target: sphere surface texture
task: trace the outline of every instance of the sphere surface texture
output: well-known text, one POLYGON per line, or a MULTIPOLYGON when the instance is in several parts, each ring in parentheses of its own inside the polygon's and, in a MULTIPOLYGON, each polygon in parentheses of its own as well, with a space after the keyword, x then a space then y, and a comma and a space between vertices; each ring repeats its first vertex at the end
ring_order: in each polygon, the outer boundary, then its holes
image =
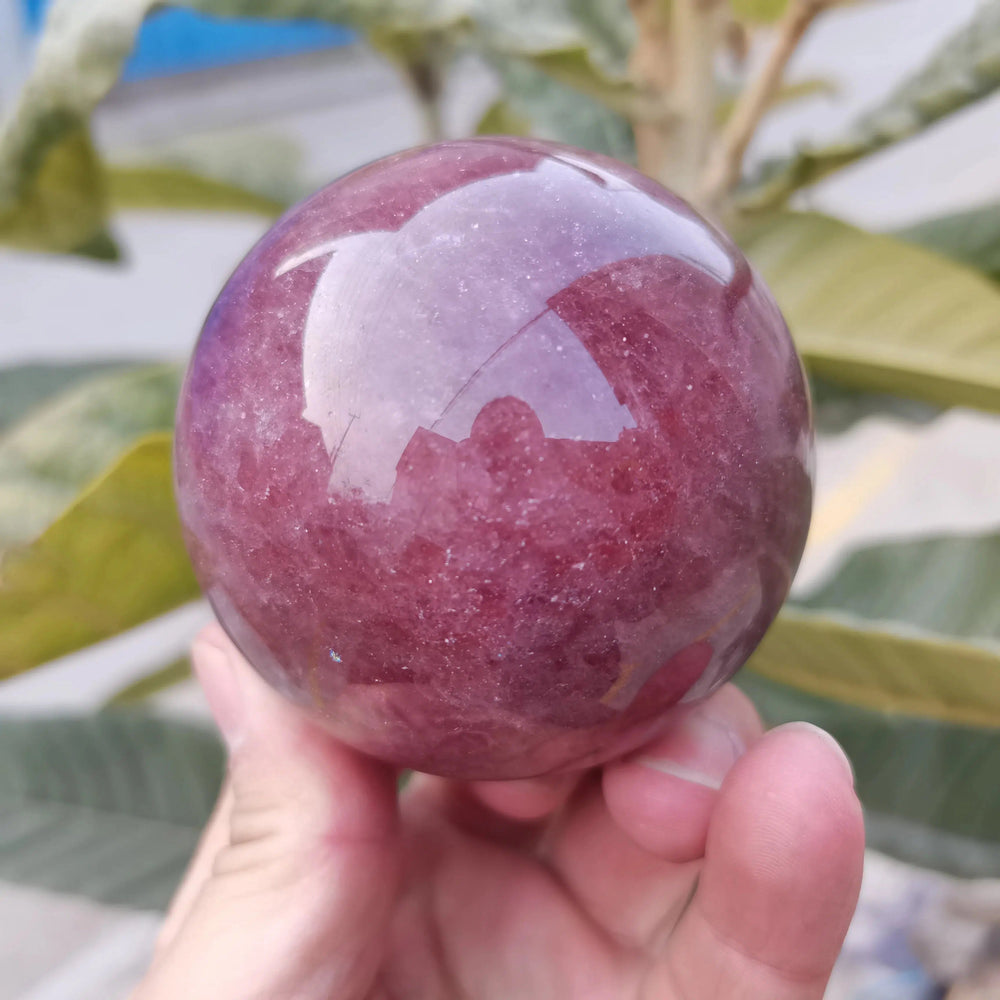
POLYGON ((807 389, 788 331, 767 289, 732 243, 676 197, 631 168, 589 153, 539 141, 498 138, 450 142, 402 153, 355 171, 290 210, 237 268, 208 316, 183 388, 176 438, 176 477, 181 514, 197 573, 224 627, 259 672, 289 698, 320 713, 334 733, 357 748, 398 765, 463 778, 512 778, 595 764, 633 749, 663 728, 666 708, 713 691, 743 665, 785 598, 805 541, 811 504, 812 433, 807 389))

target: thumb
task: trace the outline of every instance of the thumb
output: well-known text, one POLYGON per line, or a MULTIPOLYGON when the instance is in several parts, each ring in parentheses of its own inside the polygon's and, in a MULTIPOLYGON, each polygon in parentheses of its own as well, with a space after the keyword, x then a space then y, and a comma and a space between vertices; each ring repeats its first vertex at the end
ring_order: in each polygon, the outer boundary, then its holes
POLYGON ((164 925, 157 957, 132 1000, 209 1000, 314 1000, 352 1000, 369 994, 376 977, 399 876, 399 839, 394 772, 342 745, 265 685, 216 625, 197 638, 192 657, 210 706, 230 749, 229 778, 214 815, 164 925))

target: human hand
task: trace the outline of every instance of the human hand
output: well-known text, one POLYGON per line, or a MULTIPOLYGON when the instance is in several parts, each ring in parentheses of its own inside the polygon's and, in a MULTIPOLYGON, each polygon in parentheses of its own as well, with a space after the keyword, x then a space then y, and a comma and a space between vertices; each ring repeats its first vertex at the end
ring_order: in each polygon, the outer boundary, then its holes
POLYGON ((798 723, 765 734, 750 702, 730 685, 696 708, 678 709, 675 728, 633 757, 581 775, 498 783, 461 783, 417 774, 397 802, 395 771, 346 747, 265 686, 216 625, 195 641, 194 664, 230 752, 230 774, 192 864, 166 918, 152 967, 132 1000, 685 1000, 820 1000, 857 901, 865 835, 848 762, 830 736, 798 723))

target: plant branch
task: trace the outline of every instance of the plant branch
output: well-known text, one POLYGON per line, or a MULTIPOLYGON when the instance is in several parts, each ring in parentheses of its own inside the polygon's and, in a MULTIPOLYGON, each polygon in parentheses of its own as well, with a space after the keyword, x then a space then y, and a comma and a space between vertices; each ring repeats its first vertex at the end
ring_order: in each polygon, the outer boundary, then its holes
POLYGON ((839 0, 793 0, 778 25, 776 39, 761 70, 739 96, 709 159, 698 190, 698 203, 715 210, 739 180, 745 154, 763 116, 773 101, 781 85, 789 62, 803 36, 819 14, 839 0))
POLYGON ((665 180, 681 194, 690 198, 694 194, 709 151, 715 124, 716 104, 716 86, 715 63, 718 45, 722 35, 721 6, 719 0, 672 0, 672 27, 673 55, 676 71, 674 98, 678 117, 668 171, 661 179, 665 180))
MULTIPOLYGON (((673 82, 673 67, 671 58, 668 4, 661 0, 628 0, 637 29, 637 40, 629 58, 629 73, 637 93, 648 108, 665 107, 673 82)), ((635 137, 638 166, 646 175, 661 179, 668 156, 672 123, 669 115, 643 115, 632 113, 631 118, 635 137)))
POLYGON ((444 137, 441 103, 447 71, 455 51, 450 38, 445 31, 431 30, 421 32, 398 30, 382 27, 374 27, 368 31, 367 40, 373 47, 397 67, 417 101, 422 118, 425 141, 438 141, 444 137))
POLYGON ((441 109, 441 100, 443 85, 440 67, 432 58, 409 60, 404 67, 404 72, 419 105, 423 119, 425 139, 433 143, 445 137, 441 109))

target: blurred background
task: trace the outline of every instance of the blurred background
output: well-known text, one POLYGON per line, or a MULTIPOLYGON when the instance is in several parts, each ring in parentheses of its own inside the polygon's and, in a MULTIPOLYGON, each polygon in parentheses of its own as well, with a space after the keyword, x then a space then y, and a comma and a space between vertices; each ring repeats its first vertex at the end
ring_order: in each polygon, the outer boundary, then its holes
POLYGON ((1000 3, 971 0, 862 0, 851 3, 744 0, 710 2, 712 39, 702 121, 667 68, 670 47, 689 43, 659 0, 441 0, 384 2, 203 0, 155 11, 135 0, 0 0, 0 927, 0 1000, 103 1000, 125 996, 146 965, 162 910, 210 806, 223 764, 183 652, 207 617, 180 546, 169 486, 169 437, 179 370, 223 281, 283 207, 355 166, 434 137, 508 131, 561 139, 634 161, 724 221, 774 288, 813 379, 819 433, 817 511, 792 601, 742 678, 769 721, 805 717, 831 729, 854 757, 871 837, 862 902, 828 995, 831 1000, 967 1000, 1000 996, 1000 350, 1000 3), (690 163, 662 157, 669 129, 681 127, 702 148, 690 163))

